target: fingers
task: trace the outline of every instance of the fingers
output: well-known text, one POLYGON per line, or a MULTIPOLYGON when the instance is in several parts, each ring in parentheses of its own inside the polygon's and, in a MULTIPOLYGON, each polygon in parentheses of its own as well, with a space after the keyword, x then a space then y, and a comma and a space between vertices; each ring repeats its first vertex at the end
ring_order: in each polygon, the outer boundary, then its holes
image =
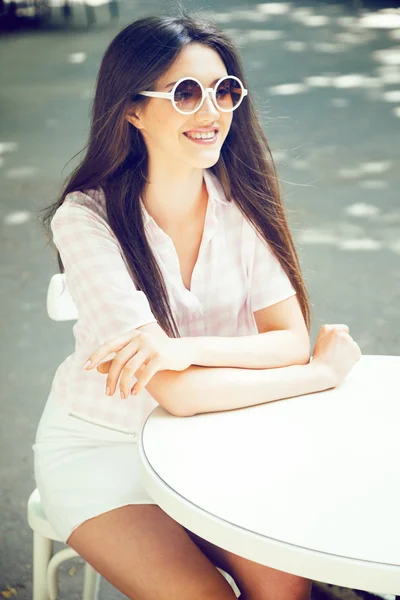
POLYGON ((317 336, 318 339, 321 339, 330 334, 334 334, 338 335, 342 334, 345 336, 349 336, 349 327, 345 324, 324 324, 320 329, 317 336))
POLYGON ((107 341, 103 344, 91 355, 83 366, 86 370, 90 370, 96 366, 105 358, 110 354, 114 352, 117 352, 126 346, 132 339, 141 335, 141 332, 135 330, 127 332, 127 333, 107 341))
POLYGON ((350 339, 356 351, 357 357, 357 361, 359 361, 362 355, 360 347, 355 341, 352 337, 349 332, 349 327, 344 324, 328 324, 321 327, 321 331, 324 335, 334 330, 336 330, 338 336, 341 338, 346 339, 344 338, 350 339))
POLYGON ((335 324, 331 326, 338 331, 343 331, 347 333, 349 333, 349 327, 347 325, 343 324, 335 324))
POLYGON ((99 349, 90 356, 84 367, 87 371, 96 367, 99 373, 108 374, 106 382, 106 395, 111 396, 115 394, 119 377, 120 379, 120 397, 126 399, 130 394, 135 395, 141 392, 156 372, 162 368, 162 362, 159 356, 159 352, 152 338, 144 331, 133 330, 104 343, 99 349), (116 353, 113 359, 100 362, 113 353, 116 353), (134 377, 137 382, 132 386, 134 377))
POLYGON ((142 375, 143 371, 138 372, 140 368, 143 364, 149 360, 148 353, 144 350, 140 350, 124 367, 121 374, 120 385, 119 384, 121 398, 126 399, 129 395, 131 391, 132 387, 132 381, 135 376, 138 380, 142 375))
POLYGON ((362 353, 359 345, 351 338, 353 346, 354 346, 356 352, 357 360, 358 361, 359 361, 362 355, 362 353))
POLYGON ((349 333, 349 327, 345 324, 326 324, 321 327, 321 331, 324 333, 327 333, 333 330, 339 331, 343 331, 347 333, 349 333))
MULTIPOLYGON (((154 375, 159 370, 160 364, 156 359, 149 360, 146 353, 143 351, 137 353, 134 358, 126 362, 121 371, 120 387, 121 397, 125 399, 130 395, 137 395, 143 390, 154 375), (138 380, 132 388, 132 380, 134 377, 138 380), (138 363, 140 366, 137 368, 138 363)), ((114 366, 110 376, 112 381, 107 381, 106 387, 110 387, 110 395, 114 395, 118 379, 117 371, 114 366)), ((109 373, 114 361, 110 360, 98 365, 97 370, 101 373, 109 373)))
POLYGON ((108 387, 110 393, 106 395, 113 395, 115 392, 118 380, 123 373, 125 369, 131 370, 132 361, 140 354, 141 361, 136 368, 140 367, 144 360, 143 355, 139 349, 139 343, 135 340, 126 345, 124 348, 117 353, 110 366, 106 382, 106 390, 108 387))
POLYGON ((140 393, 146 386, 154 375, 158 372, 159 368, 159 364, 156 360, 152 360, 146 365, 144 365, 138 377, 136 384, 132 387, 131 394, 136 395, 140 393))
POLYGON ((109 360, 101 363, 97 366, 97 371, 103 374, 108 373, 111 365, 112 363, 112 359, 109 360))

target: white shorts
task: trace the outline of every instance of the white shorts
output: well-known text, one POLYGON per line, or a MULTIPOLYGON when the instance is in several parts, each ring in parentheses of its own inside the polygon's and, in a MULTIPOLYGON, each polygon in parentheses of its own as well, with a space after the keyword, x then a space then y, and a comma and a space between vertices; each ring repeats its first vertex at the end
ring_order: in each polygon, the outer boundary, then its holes
POLYGON ((116 508, 131 504, 155 504, 143 487, 140 476, 138 450, 137 444, 140 433, 134 434, 121 432, 83 420, 70 414, 66 408, 58 403, 50 394, 39 424, 34 445, 34 466, 36 483, 46 516, 60 538, 66 542, 73 530, 86 520, 116 508))

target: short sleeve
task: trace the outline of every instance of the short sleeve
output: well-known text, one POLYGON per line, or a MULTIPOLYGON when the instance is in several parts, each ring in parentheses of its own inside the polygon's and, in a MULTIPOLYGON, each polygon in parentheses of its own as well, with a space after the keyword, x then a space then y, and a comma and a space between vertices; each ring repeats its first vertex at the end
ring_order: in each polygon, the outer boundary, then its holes
POLYGON ((156 320, 145 294, 137 289, 129 272, 119 243, 106 220, 85 205, 69 201, 68 197, 57 210, 51 222, 54 243, 59 251, 64 267, 67 286, 78 311, 80 325, 92 339, 100 345, 110 339, 128 331, 156 320))
POLYGON ((254 230, 255 238, 254 260, 253 265, 251 283, 251 304, 253 312, 269 306, 284 300, 296 294, 296 292, 280 263, 265 240, 260 238, 254 230))

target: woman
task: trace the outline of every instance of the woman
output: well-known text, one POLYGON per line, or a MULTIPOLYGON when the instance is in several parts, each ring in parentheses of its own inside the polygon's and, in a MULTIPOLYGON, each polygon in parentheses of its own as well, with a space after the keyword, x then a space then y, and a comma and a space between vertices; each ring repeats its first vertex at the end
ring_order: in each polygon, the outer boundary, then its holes
POLYGON ((188 532, 161 510, 143 490, 138 472, 137 439, 145 419, 158 402, 177 417, 237 408, 331 388, 339 384, 361 355, 345 324, 322 327, 310 362, 309 305, 296 251, 290 234, 268 145, 257 119, 238 54, 229 38, 212 24, 184 16, 139 19, 119 33, 107 49, 98 76, 87 154, 70 178, 59 201, 47 209, 45 224, 49 224, 79 317, 74 327, 77 348, 58 368, 34 444, 36 480, 48 518, 61 537, 120 591, 134 600, 211 598, 219 600, 236 597, 214 564, 232 575, 240 589, 242 599, 304 600, 310 597, 311 581, 259 565, 228 552, 188 532))

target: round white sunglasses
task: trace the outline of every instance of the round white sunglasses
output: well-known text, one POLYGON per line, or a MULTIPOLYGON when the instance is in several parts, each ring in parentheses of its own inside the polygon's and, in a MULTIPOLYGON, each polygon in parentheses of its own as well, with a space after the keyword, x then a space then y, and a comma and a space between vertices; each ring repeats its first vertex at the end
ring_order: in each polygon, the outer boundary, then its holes
POLYGON ((160 98, 169 99, 177 111, 182 114, 192 114, 199 110, 203 104, 207 93, 211 93, 212 98, 217 109, 223 112, 231 112, 237 108, 241 103, 244 97, 248 94, 248 90, 244 88, 242 82, 236 76, 224 76, 217 82, 213 88, 204 88, 200 81, 194 78, 182 78, 176 82, 174 86, 170 92, 141 91, 138 95, 160 98))

